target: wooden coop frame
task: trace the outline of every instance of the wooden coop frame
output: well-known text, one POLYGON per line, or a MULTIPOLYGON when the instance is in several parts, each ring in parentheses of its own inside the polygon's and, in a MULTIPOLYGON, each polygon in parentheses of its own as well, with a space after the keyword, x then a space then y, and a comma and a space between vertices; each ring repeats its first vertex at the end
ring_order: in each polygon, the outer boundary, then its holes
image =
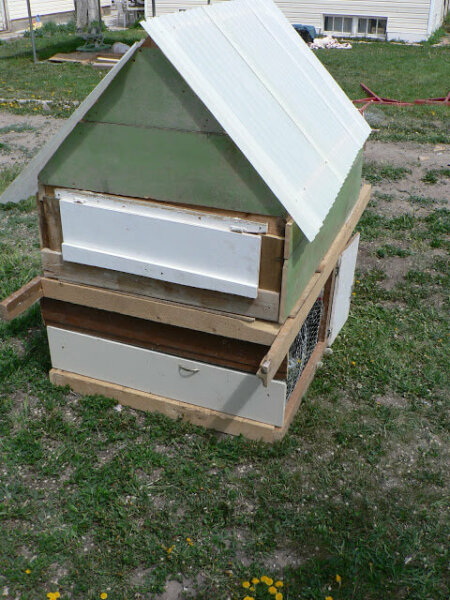
POLYGON ((6 193, 6 198, 38 181, 37 200, 43 273, 0 304, 0 316, 9 321, 40 299, 52 360, 51 381, 84 394, 103 394, 132 407, 161 413, 232 434, 272 442, 284 437, 324 351, 347 319, 359 237, 351 236, 370 198, 370 185, 361 187, 362 149, 370 129, 353 105, 269 0, 239 0, 149 21, 143 25, 151 37, 132 47, 102 81, 6 193), (296 357, 312 317, 316 319, 309 349, 296 357), (202 45, 216 48, 214 70, 202 45), (256 45, 241 31, 244 21, 259 41, 256 45), (219 73, 227 69, 237 85, 226 85, 219 73), (206 37, 192 38, 192 27, 206 37))
POLYGON ((267 346, 268 350, 260 362, 256 373, 266 386, 272 381, 317 297, 323 289, 324 313, 321 323, 318 342, 286 405, 282 426, 276 426, 179 401, 55 368, 50 371, 50 380, 56 385, 69 386, 76 392, 86 395, 102 395, 113 398, 124 405, 151 412, 159 412, 173 418, 181 418, 191 423, 235 435, 243 435, 247 438, 273 442, 284 437, 314 376, 315 371, 327 347, 329 321, 331 315, 336 266, 342 253, 354 238, 352 234, 370 198, 370 185, 365 185, 361 190, 356 204, 288 317, 282 325, 238 315, 225 314, 147 297, 52 278, 49 272, 35 279, 0 304, 0 317, 5 320, 10 320, 18 316, 41 298, 88 307, 141 319, 148 319, 158 323, 174 325, 217 335, 225 334, 229 337, 267 346))

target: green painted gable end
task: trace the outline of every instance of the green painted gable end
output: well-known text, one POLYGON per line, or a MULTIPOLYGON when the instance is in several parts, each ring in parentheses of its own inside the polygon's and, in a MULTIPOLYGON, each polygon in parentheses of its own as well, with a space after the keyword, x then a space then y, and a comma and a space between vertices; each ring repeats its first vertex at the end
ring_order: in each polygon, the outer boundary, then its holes
POLYGON ((285 209, 224 130, 158 48, 141 47, 117 75, 96 103, 68 136, 41 172, 39 178, 41 184, 166 201, 268 215, 286 216, 285 209))
POLYGON ((288 259, 287 282, 284 304, 281 308, 282 313, 286 316, 290 314, 300 296, 327 252, 332 242, 345 222, 350 212, 356 203, 360 193, 363 152, 360 151, 342 187, 319 232, 313 241, 309 242, 303 234, 297 224, 292 227, 290 245, 291 253, 288 259))

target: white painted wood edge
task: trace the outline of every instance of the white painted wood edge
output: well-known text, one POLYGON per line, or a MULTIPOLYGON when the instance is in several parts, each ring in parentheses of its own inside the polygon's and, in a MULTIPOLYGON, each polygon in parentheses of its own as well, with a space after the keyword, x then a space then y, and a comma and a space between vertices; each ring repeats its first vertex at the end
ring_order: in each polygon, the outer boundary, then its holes
POLYGON ((224 216, 206 212, 168 206, 161 206, 154 203, 116 196, 57 188, 54 193, 57 199, 104 208, 111 208, 115 210, 156 218, 192 224, 192 225, 205 226, 221 230, 254 234, 265 234, 268 230, 268 224, 235 217, 224 216))
POLYGON ((86 246, 82 246, 63 242, 62 247, 62 254, 65 261, 130 273, 136 275, 158 279, 182 285, 206 289, 254 298, 258 296, 258 285, 253 285, 235 280, 225 279, 202 273, 178 268, 168 265, 157 264, 131 257, 100 250, 86 246))
POLYGON ((357 259, 360 235, 359 233, 355 235, 350 243, 343 252, 338 262, 338 271, 336 275, 334 289, 331 312, 329 327, 329 333, 327 342, 330 347, 333 343, 346 322, 349 316, 356 263, 357 259))

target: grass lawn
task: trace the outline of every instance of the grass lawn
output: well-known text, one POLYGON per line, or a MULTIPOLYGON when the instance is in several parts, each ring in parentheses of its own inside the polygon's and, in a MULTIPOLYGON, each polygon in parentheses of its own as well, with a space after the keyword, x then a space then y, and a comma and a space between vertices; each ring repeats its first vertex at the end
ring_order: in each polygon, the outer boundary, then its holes
MULTIPOLYGON (((94 600, 105 592, 110 600, 153 599, 241 600, 274 598, 265 582, 252 584, 251 578, 265 576, 285 584, 277 590, 288 600, 446 600, 448 596, 448 430, 448 262, 450 214, 442 200, 434 195, 449 175, 438 170, 426 172, 427 196, 410 195, 401 211, 396 211, 397 191, 410 175, 410 167, 370 163, 363 174, 375 184, 373 201, 361 220, 361 259, 350 318, 333 347, 333 355, 325 359, 286 438, 273 446, 221 435, 163 417, 127 409, 115 411, 115 402, 101 397, 82 397, 50 384, 47 375, 50 365, 47 342, 38 306, 9 324, 0 323, 0 597, 45 600, 47 593, 59 591, 61 599, 94 600)), ((357 88, 360 79, 382 94, 408 98, 442 95, 444 52, 439 48, 360 44, 352 50, 318 54, 353 97, 361 95, 357 88), (418 78, 418 63, 425 74, 418 78)), ((0 80, 9 82, 1 93, 10 97, 47 96, 81 99, 99 80, 101 73, 76 65, 33 65, 24 53, 26 40, 0 46, 0 80)), ((39 272, 39 243, 34 203, 30 200, 0 208, 0 299, 8 295, 39 272)), ((395 130, 387 122, 375 134, 385 140, 446 141, 444 112, 430 106, 410 111, 398 109, 395 130)), ((74 41, 65 36, 40 41, 40 56, 49 56, 74 41)), ((4 186, 13 175, 4 171, 0 181, 4 186)))
MULTIPOLYGON (((447 47, 394 45, 381 42, 368 44, 356 43, 351 51, 329 50, 316 53, 351 98, 355 99, 367 96, 358 85, 363 82, 380 95, 409 101, 413 99, 444 96, 448 91, 447 86, 450 51, 447 47)), ((19 106, 14 100, 32 98, 52 99, 57 101, 49 114, 57 116, 68 116, 73 109, 66 101, 81 101, 100 80, 105 72, 95 70, 91 67, 72 64, 54 64, 42 62, 35 66, 31 59, 31 43, 29 39, 21 39, 0 45, 0 97, 6 99, 0 107, 17 112, 42 112, 41 106, 19 106)), ((385 119, 372 135, 376 139, 399 141, 405 140, 436 143, 449 143, 450 137, 448 107, 430 106, 400 108, 384 107, 380 110, 385 119)), ((63 33, 37 39, 38 58, 43 61, 56 53, 74 51, 82 42, 81 38, 63 33)), ((107 33, 105 41, 111 43, 119 40, 131 44, 144 36, 140 29, 132 29, 127 31, 107 33)))

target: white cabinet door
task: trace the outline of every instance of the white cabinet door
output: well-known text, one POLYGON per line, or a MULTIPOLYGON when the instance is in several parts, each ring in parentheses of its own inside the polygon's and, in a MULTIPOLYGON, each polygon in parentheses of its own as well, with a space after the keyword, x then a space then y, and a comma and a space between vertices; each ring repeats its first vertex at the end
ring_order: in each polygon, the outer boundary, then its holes
POLYGON ((153 351, 89 335, 49 326, 47 329, 52 363, 53 367, 59 369, 172 399, 278 426, 283 425, 286 390, 286 382, 273 380, 266 388, 259 378, 255 375, 153 351))
POLYGON ((356 234, 342 254, 338 262, 338 271, 336 276, 335 283, 329 329, 328 343, 329 347, 334 341, 347 320, 349 314, 355 269, 356 265, 360 235, 356 234))
POLYGON ((167 208, 149 203, 116 197, 57 190, 56 196, 60 198, 60 206, 63 237, 62 252, 64 260, 129 273, 179 284, 253 298, 257 298, 260 266, 261 234, 268 228, 265 224, 182 209, 167 208))

